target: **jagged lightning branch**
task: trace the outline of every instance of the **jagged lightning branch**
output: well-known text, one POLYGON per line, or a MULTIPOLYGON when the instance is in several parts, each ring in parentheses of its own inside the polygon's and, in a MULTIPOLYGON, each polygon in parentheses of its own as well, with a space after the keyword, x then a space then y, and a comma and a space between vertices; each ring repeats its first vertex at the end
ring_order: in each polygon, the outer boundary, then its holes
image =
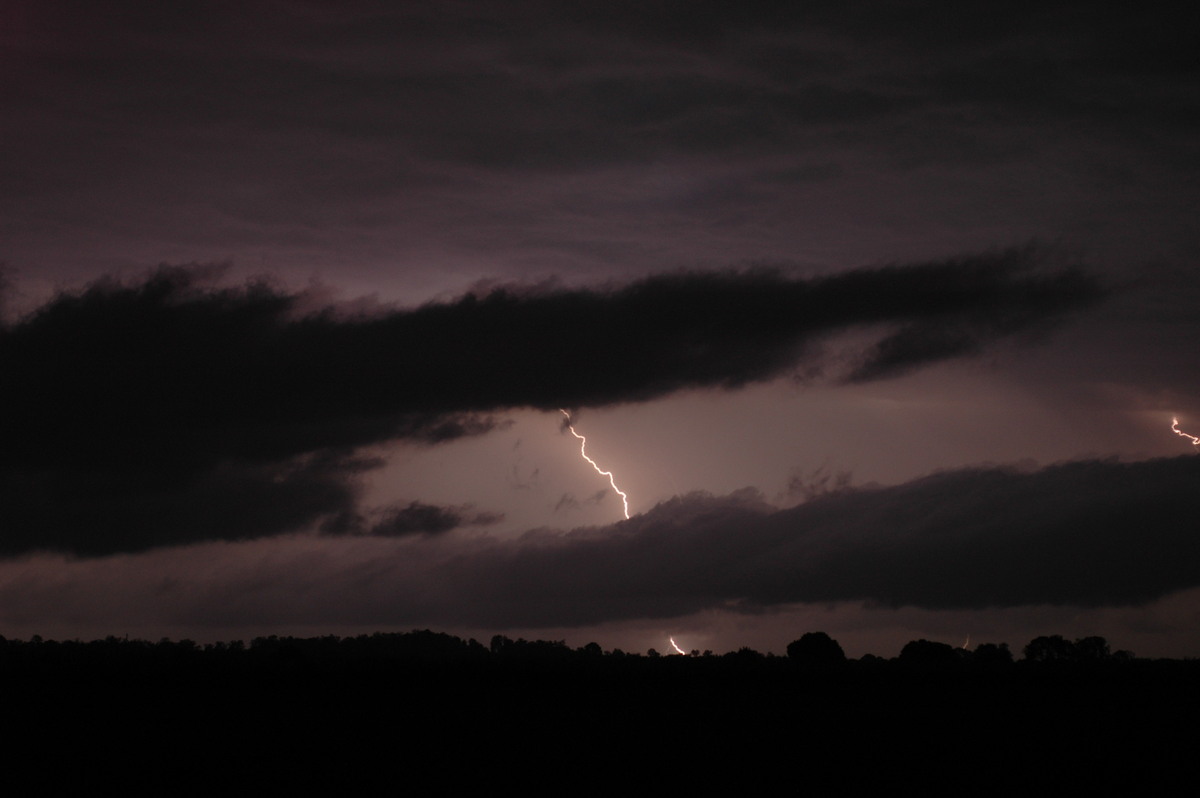
POLYGON ((1194 436, 1184 432, 1179 429, 1178 424, 1179 423, 1177 417, 1174 417, 1172 421, 1172 430, 1179 436, 1189 439, 1193 446, 1200 446, 1200 437, 1194 436))
POLYGON ((586 437, 577 433, 572 424, 570 414, 565 410, 560 408, 560 412, 565 416, 568 430, 581 442, 580 452, 582 457, 601 475, 608 477, 610 484, 615 492, 622 497, 624 508, 624 515, 625 519, 630 519, 627 494, 618 488, 615 482, 612 472, 602 470, 595 461, 590 458, 586 453, 586 437))
POLYGON ((672 636, 669 639, 671 645, 675 650, 678 654, 685 655, 688 653, 678 646, 672 636))

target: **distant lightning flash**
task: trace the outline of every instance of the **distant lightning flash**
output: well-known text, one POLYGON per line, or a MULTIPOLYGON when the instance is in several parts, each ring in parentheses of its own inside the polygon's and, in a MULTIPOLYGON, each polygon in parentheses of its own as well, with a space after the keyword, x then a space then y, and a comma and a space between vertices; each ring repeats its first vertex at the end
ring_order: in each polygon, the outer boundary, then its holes
POLYGON ((1172 430, 1179 436, 1189 439, 1193 446, 1200 446, 1200 437, 1194 436, 1184 432, 1179 429, 1178 424, 1179 423, 1177 417, 1172 419, 1172 430))
POLYGON ((686 653, 683 649, 678 646, 672 636, 669 639, 671 645, 677 653, 682 655, 686 655, 686 653))
POLYGON ((580 454, 600 475, 608 477, 611 486, 616 493, 621 496, 624 507, 624 515, 625 519, 630 519, 627 494, 621 490, 616 485, 612 472, 602 470, 595 461, 590 458, 586 453, 586 437, 577 433, 571 423, 571 419, 570 415, 567 411, 560 408, 560 412, 565 416, 568 430, 581 442, 580 454))

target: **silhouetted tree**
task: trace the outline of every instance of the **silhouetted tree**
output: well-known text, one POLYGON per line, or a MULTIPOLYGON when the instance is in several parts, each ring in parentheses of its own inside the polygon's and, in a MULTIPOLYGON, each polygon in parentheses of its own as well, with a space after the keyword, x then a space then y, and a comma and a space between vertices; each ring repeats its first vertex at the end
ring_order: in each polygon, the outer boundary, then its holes
POLYGON ((951 667, 959 664, 960 660, 957 650, 948 644, 920 639, 906 643, 899 656, 899 661, 905 664, 920 667, 951 667))
POLYGON ((576 653, 566 645, 565 641, 529 640, 519 638, 515 641, 510 641, 503 643, 497 653, 514 660, 545 662, 555 661, 560 662, 568 660, 576 653))
POLYGON ((1024 660, 1032 662, 1070 662, 1075 660, 1075 645, 1060 635, 1040 636, 1030 641, 1024 648, 1024 660))
POLYGON ((1109 660, 1111 656, 1109 645, 1104 637, 1097 636, 1089 636, 1075 641, 1074 646, 1075 657, 1077 661, 1088 662, 1109 660))
POLYGON ((730 652, 723 656, 726 659, 732 659, 738 662, 744 663, 753 662, 764 659, 764 655, 760 652, 744 645, 735 652, 730 652))
POLYGON ((985 643, 977 646, 973 654, 972 663, 982 666, 1012 665, 1014 659, 1007 643, 996 644, 985 643))
POLYGON ((797 663, 809 666, 828 666, 844 663, 846 659, 843 649, 837 642, 824 632, 810 632, 805 634, 800 638, 788 644, 787 649, 787 656, 797 663))

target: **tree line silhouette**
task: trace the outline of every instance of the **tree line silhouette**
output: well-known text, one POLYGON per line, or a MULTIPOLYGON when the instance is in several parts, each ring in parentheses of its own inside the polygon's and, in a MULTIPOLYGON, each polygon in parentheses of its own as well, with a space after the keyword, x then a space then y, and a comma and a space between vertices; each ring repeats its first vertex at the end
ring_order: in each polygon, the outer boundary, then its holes
POLYGON ((1012 793, 1035 784, 1052 791, 1059 784, 1116 789, 1125 785, 1113 763, 1136 762, 1138 780, 1192 761, 1195 738, 1191 721, 1200 705, 1200 673, 1194 660, 1141 659, 1111 649, 1102 638, 1037 637, 1016 658, 1005 643, 984 643, 969 651, 929 640, 912 641, 895 657, 849 657, 827 633, 804 633, 780 656, 746 647, 720 654, 606 651, 595 642, 574 649, 563 642, 493 636, 489 643, 425 630, 342 637, 259 636, 248 643, 107 638, 90 642, 0 639, 0 675, 6 724, 22 731, 10 746, 10 760, 58 774, 64 762, 89 762, 88 778, 118 780, 168 767, 189 784, 218 788, 236 778, 278 791, 285 785, 309 790, 319 782, 342 793, 373 789, 382 771, 404 786, 434 795, 511 783, 519 794, 609 791, 629 786, 673 789, 690 776, 695 787, 721 779, 747 787, 796 784, 816 794, 856 794, 935 772, 939 783, 956 784, 987 778, 977 793, 1012 793))
POLYGON ((962 668, 993 668, 1020 664, 1073 665, 1130 663, 1137 659, 1131 651, 1112 651, 1104 637, 1092 636, 1071 641, 1059 635, 1034 637, 1024 648, 1022 660, 1016 660, 1007 643, 983 643, 970 650, 920 638, 905 645, 897 657, 886 659, 867 653, 856 661, 847 657, 839 643, 824 632, 808 632, 787 645, 785 658, 745 647, 719 655, 710 650, 665 654, 651 647, 645 654, 615 648, 606 651, 594 641, 575 649, 560 640, 529 640, 496 634, 486 647, 478 641, 424 629, 403 633, 378 633, 348 637, 332 635, 306 638, 274 635, 254 638, 248 646, 241 640, 200 644, 190 639, 149 641, 111 636, 90 642, 45 640, 37 635, 26 641, 0 637, 0 667, 15 667, 21 663, 97 665, 138 663, 164 665, 223 665, 240 662, 259 665, 287 665, 330 663, 457 664, 596 664, 644 660, 757 662, 828 668, 857 664, 871 666, 891 664, 909 667, 962 668))

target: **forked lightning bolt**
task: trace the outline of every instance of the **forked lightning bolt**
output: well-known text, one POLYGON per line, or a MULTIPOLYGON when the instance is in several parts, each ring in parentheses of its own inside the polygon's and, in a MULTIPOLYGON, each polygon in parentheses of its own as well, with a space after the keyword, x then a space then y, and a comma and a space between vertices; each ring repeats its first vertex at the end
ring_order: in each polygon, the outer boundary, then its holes
POLYGON ((600 475, 608 477, 610 484, 615 492, 622 497, 624 509, 624 518, 629 519, 630 517, 627 494, 618 488, 615 482, 612 472, 602 470, 595 461, 590 458, 586 453, 586 437, 578 434, 571 423, 571 415, 561 408, 560 411, 566 418, 567 427, 572 434, 581 441, 581 445, 580 449, 581 455, 600 475))
POLYGON ((1179 436, 1189 439, 1193 446, 1200 446, 1200 437, 1194 436, 1184 432, 1179 429, 1178 424, 1179 423, 1177 418, 1173 418, 1172 423, 1172 430, 1179 436))

